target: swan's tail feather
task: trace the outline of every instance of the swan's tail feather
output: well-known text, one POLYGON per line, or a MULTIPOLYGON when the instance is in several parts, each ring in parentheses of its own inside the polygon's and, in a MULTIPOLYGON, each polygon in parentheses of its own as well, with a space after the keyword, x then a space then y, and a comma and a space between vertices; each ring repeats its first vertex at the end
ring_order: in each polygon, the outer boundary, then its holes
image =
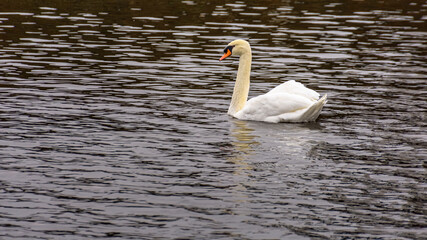
POLYGON ((310 122, 315 121, 318 117, 320 113, 327 101, 327 95, 326 93, 323 97, 313 104, 310 108, 305 111, 301 117, 301 120, 306 122, 310 122))

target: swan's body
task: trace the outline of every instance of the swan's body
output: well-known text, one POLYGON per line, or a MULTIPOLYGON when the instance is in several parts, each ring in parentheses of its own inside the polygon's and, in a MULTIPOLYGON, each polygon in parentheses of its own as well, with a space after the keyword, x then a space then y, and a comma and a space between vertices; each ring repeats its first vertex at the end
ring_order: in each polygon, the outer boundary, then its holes
POLYGON ((231 55, 235 55, 240 56, 238 72, 230 106, 228 110, 228 114, 236 118, 244 120, 250 120, 270 122, 274 123, 283 122, 306 122, 315 121, 319 115, 326 101, 326 95, 319 99, 319 94, 313 90, 306 88, 303 84, 290 80, 276 87, 267 93, 253 98, 247 101, 249 91, 251 63, 252 59, 250 44, 244 40, 234 40, 224 50, 224 54, 220 61, 231 55))

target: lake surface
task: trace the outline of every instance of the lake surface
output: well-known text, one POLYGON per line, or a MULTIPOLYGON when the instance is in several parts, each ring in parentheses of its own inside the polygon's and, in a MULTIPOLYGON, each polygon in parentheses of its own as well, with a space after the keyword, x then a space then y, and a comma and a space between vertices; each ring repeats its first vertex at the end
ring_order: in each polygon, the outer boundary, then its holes
POLYGON ((0 1, 0 239, 364 239, 425 239, 427 231, 427 6, 425 1, 296 1, 166 1, 162 0, 22 1, 0 1), (226 115, 239 60, 233 56, 219 63, 222 51, 229 42, 238 38, 248 39, 252 46, 253 58, 250 97, 256 96, 287 80, 296 80, 330 98, 317 122, 308 124, 273 124, 236 120, 226 115))

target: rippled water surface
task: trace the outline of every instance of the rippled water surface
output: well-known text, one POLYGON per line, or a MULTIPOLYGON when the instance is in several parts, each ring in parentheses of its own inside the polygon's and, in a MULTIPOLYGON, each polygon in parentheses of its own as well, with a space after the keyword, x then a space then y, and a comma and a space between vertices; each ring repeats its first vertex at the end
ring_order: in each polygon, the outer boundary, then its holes
POLYGON ((427 108, 427 3, 421 0, 363 1, 166 1, 162 0, 22 1, 0 1, 0 239, 7 239, 368 239, 424 239, 427 234, 427 108), (236 120, 226 115, 237 69, 237 57, 218 62, 225 44, 237 38, 248 39, 252 45, 253 59, 250 97, 258 95, 285 81, 294 79, 323 94, 328 93, 329 100, 317 122, 309 124, 271 124, 236 120))

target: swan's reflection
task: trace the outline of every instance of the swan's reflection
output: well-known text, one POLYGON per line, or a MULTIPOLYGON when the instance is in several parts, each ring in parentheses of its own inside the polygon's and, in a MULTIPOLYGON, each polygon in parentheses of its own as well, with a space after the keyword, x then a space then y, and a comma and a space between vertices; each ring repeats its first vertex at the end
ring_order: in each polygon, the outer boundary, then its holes
POLYGON ((284 176, 282 173, 290 174, 303 171, 314 164, 313 160, 316 154, 313 150, 317 145, 324 141, 325 135, 321 130, 321 126, 317 123, 301 124, 272 124, 256 122, 250 122, 234 119, 232 119, 232 125, 230 129, 230 135, 234 138, 231 142, 234 154, 227 159, 234 164, 234 186, 232 189, 236 202, 245 202, 249 200, 249 194, 248 187, 253 185, 260 173, 270 172, 274 173, 281 172, 276 176, 284 176))
POLYGON ((231 143, 235 151, 234 155, 227 159, 237 166, 236 171, 233 173, 237 175, 242 175, 244 171, 248 170, 252 170, 254 168, 248 164, 247 160, 253 153, 253 147, 260 144, 255 140, 258 136, 253 135, 254 129, 249 128, 246 122, 238 119, 233 119, 233 125, 231 130, 231 134, 236 140, 231 142, 231 143))
POLYGON ((236 119, 232 119, 233 124, 230 130, 230 135, 234 138, 231 144, 235 153, 227 159, 236 165, 235 175, 246 175, 252 170, 257 167, 266 168, 276 167, 291 168, 307 164, 307 160, 313 157, 312 149, 321 142, 323 142, 324 133, 321 133, 321 128, 318 123, 298 124, 272 124, 253 122, 249 122, 236 119), (254 133, 262 134, 262 136, 258 136, 254 133), (254 130, 251 126, 257 127, 254 130), (258 155, 260 158, 253 158, 258 155))
POLYGON ((254 154, 254 146, 261 144, 255 140, 257 136, 253 134, 254 129, 248 127, 247 122, 240 120, 236 119, 232 119, 232 126, 230 130, 230 134, 235 139, 231 143, 233 150, 234 154, 230 156, 227 160, 231 162, 235 165, 235 169, 233 173, 236 178, 235 186, 233 188, 233 195, 236 197, 235 202, 246 202, 249 197, 246 195, 247 190, 246 186, 248 185, 248 177, 253 169, 253 167, 248 163, 248 159, 254 154))

